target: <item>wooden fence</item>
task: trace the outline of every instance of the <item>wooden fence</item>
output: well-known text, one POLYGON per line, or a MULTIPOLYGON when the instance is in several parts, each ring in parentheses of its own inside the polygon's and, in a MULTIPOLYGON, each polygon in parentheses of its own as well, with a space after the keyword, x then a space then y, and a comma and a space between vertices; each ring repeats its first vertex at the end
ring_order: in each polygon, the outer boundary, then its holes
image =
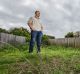
POLYGON ((13 43, 17 44, 16 43, 24 44, 26 42, 26 38, 22 36, 18 36, 10 34, 2 33, 0 33, 0 42, 12 43, 15 44, 13 43))
POLYGON ((49 43, 51 44, 60 45, 73 47, 80 47, 80 38, 79 37, 75 37, 73 38, 63 38, 53 39, 49 39, 49 43))

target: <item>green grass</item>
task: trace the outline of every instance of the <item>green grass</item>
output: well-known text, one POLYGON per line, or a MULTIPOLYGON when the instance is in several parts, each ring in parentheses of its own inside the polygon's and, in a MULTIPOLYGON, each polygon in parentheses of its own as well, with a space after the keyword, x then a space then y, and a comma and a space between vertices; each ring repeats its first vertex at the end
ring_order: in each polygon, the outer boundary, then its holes
POLYGON ((34 47, 34 51, 33 54, 29 54, 28 51, 28 44, 15 46, 9 45, 8 44, 2 47, 0 47, 0 74, 19 74, 20 71, 21 73, 22 74, 80 74, 80 49, 78 48, 67 47, 51 45, 47 46, 42 46, 41 49, 41 58, 36 52, 36 47, 34 47))

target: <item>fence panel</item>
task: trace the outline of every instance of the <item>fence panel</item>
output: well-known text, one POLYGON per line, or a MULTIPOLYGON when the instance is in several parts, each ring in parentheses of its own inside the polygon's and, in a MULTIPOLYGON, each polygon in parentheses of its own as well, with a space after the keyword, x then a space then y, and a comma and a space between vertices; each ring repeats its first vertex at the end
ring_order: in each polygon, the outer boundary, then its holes
POLYGON ((80 47, 80 38, 79 37, 75 38, 76 37, 72 38, 63 38, 53 39, 49 39, 49 43, 52 44, 60 45, 67 46, 76 47, 80 47))
POLYGON ((2 33, 0 33, 0 41, 2 42, 11 43, 15 44, 13 43, 19 43, 23 44, 26 43, 26 38, 22 36, 18 36, 10 34, 2 33))

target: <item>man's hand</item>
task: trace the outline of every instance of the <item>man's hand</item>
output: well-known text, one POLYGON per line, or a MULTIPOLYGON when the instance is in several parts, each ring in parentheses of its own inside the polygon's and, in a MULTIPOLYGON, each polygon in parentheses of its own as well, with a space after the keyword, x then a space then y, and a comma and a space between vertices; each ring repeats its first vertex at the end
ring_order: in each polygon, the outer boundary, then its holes
POLYGON ((35 29, 32 27, 29 28, 33 31, 35 29))

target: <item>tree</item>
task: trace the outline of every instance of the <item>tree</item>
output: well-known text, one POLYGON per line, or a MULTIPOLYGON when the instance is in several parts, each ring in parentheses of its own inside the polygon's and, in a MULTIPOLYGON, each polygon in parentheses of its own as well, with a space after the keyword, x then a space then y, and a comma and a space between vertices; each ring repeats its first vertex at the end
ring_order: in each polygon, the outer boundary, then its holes
POLYGON ((74 33, 72 32, 70 32, 66 34, 65 37, 65 38, 74 37, 74 33))
POLYGON ((21 36, 25 36, 26 37, 26 41, 29 41, 30 39, 30 34, 28 30, 22 27, 18 28, 13 28, 12 30, 12 27, 9 31, 10 34, 21 36))
POLYGON ((8 31, 4 29, 0 28, 0 33, 8 33, 8 31))

